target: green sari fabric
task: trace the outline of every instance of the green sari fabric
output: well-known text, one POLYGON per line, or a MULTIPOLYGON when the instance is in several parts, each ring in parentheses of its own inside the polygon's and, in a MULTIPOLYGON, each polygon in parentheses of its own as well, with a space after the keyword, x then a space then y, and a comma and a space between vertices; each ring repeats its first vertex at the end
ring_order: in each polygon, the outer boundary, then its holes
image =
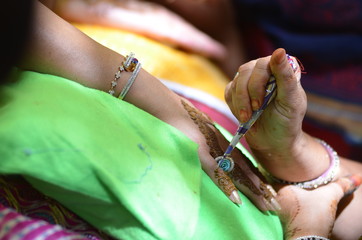
POLYGON ((262 213, 241 193, 242 205, 237 207, 219 190, 201 169, 197 153, 197 145, 176 129, 128 103, 117 99, 103 92, 85 87, 69 80, 49 75, 25 71, 17 71, 11 76, 15 82, 0 88, 0 174, 22 174, 35 188, 57 200, 96 227, 119 239, 276 239, 282 239, 282 228, 278 217, 270 213, 262 213))

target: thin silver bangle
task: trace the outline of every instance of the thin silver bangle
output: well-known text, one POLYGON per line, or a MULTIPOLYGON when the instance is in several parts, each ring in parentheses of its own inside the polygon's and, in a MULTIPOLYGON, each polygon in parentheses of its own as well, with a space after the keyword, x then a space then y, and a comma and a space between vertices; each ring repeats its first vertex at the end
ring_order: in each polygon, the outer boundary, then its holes
POLYGON ((127 83, 122 90, 119 96, 117 97, 122 100, 126 95, 133 84, 141 68, 141 64, 139 63, 138 62, 133 72, 132 73, 132 74, 127 83))

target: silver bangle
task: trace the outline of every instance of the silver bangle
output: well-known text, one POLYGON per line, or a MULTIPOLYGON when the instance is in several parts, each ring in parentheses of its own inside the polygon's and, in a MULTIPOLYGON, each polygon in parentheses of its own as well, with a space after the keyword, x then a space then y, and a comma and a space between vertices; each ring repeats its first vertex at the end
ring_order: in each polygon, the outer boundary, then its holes
POLYGON ((128 57, 127 55, 127 60, 124 65, 124 70, 128 72, 132 72, 132 74, 125 86, 123 88, 121 92, 118 97, 119 99, 123 99, 133 84, 141 68, 141 65, 135 57, 134 59, 134 55, 132 52, 128 57))
POLYGON ((326 184, 327 184, 333 180, 337 173, 339 169, 340 161, 338 155, 331 146, 326 143, 325 141, 318 139, 316 139, 326 150, 328 154, 330 161, 330 165, 328 169, 320 176, 312 180, 300 182, 292 182, 276 178, 276 177, 270 175, 271 180, 278 183, 294 185, 304 189, 314 189, 326 184))
POLYGON ((305 236, 299 237, 293 240, 330 240, 327 238, 315 235, 308 235, 310 236, 305 236))

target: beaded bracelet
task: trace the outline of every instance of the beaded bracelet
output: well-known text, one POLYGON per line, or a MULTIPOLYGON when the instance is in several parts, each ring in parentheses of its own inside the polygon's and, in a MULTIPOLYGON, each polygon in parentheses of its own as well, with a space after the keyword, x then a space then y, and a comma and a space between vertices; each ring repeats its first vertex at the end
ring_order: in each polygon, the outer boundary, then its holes
POLYGON ((111 88, 108 92, 109 94, 113 96, 115 92, 114 88, 117 86, 119 78, 120 78, 121 74, 124 70, 124 67, 122 66, 120 66, 118 71, 116 72, 114 80, 111 83, 111 88))
POLYGON ((108 90, 109 94, 113 96, 115 92, 114 88, 117 86, 119 78, 121 77, 121 73, 126 70, 126 67, 128 70, 131 64, 132 59, 134 55, 132 52, 130 55, 126 56, 126 60, 122 62, 122 64, 119 68, 117 72, 115 73, 115 77, 113 81, 111 83, 111 87, 109 91, 108 90))
POLYGON ((318 188, 319 186, 327 184, 333 180, 335 176, 339 169, 339 165, 340 161, 338 155, 331 146, 326 143, 325 141, 318 139, 316 139, 327 151, 330 161, 330 165, 328 169, 320 176, 312 180, 301 182, 292 182, 279 179, 273 176, 269 175, 272 181, 279 183, 286 184, 295 185, 301 188, 305 189, 309 189, 318 188))
POLYGON ((132 74, 125 86, 123 88, 119 96, 118 97, 119 99, 123 99, 128 92, 135 80, 141 68, 141 65, 135 57, 134 59, 134 53, 130 53, 129 57, 128 55, 127 58, 127 59, 123 66, 124 66, 124 70, 128 72, 132 72, 132 74))
POLYGON ((327 238, 315 235, 308 235, 310 236, 305 236, 299 237, 293 240, 330 240, 327 238))

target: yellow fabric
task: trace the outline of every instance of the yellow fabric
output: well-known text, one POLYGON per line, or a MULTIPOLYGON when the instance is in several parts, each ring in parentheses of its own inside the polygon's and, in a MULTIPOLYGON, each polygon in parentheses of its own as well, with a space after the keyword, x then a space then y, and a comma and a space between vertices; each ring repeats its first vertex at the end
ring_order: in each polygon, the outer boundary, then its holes
POLYGON ((165 79, 204 91, 216 97, 221 100, 224 100, 224 90, 228 80, 224 74, 211 62, 207 59, 198 55, 184 52, 163 44, 161 44, 148 38, 122 30, 97 26, 91 25, 73 24, 79 29, 96 41, 109 48, 125 56, 130 50, 136 54, 136 58, 138 58, 142 64, 143 68, 153 75, 161 79, 165 79))

